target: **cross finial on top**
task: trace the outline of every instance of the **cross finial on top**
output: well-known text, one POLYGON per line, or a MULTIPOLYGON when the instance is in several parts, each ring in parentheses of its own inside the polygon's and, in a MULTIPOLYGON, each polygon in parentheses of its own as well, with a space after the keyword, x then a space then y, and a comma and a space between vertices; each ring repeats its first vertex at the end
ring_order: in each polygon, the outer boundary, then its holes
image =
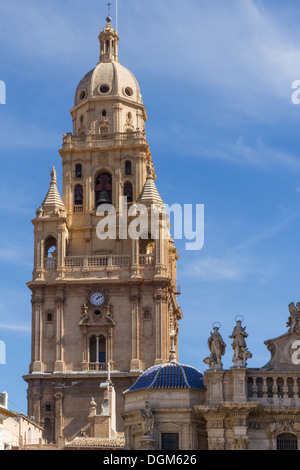
POLYGON ((107 22, 111 22, 110 10, 111 4, 110 2, 107 3, 108 9, 108 11, 107 22))

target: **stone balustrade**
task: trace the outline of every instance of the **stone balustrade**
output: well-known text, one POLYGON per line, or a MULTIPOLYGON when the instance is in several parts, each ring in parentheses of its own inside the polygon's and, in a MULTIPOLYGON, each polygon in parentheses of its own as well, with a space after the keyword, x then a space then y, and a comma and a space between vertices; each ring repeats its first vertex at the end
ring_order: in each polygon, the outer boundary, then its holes
POLYGON ((147 144, 145 132, 143 131, 136 131, 134 132, 123 132, 98 134, 86 133, 78 135, 74 135, 71 133, 64 135, 63 140, 63 149, 79 144, 82 145, 82 143, 92 146, 95 144, 98 146, 103 142, 106 146, 108 142, 111 143, 118 144, 118 142, 123 143, 127 142, 134 143, 142 143, 147 144))
MULTIPOLYGON (((86 267, 90 268, 97 267, 106 267, 110 266, 115 267, 122 267, 131 266, 131 257, 126 255, 102 255, 100 256, 70 256, 65 258, 65 268, 81 268, 86 267)), ((139 266, 151 266, 155 265, 155 255, 139 255, 139 266)), ((56 262, 55 258, 46 258, 44 264, 44 268, 48 270, 56 269, 56 262)))
POLYGON ((263 405, 272 405, 289 404, 293 406, 300 406, 300 373, 295 373, 268 371, 256 371, 258 372, 248 371, 247 388, 247 393, 249 401, 256 401, 263 405))

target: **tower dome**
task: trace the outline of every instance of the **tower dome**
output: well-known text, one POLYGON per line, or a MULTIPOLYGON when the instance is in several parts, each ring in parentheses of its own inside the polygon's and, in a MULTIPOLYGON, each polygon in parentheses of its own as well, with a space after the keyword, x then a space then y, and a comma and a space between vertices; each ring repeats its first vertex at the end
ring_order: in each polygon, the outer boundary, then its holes
POLYGON ((107 26, 101 31, 99 36, 100 48, 100 57, 99 62, 95 68, 85 75, 78 85, 75 95, 75 106, 86 101, 88 98, 93 99, 118 97, 142 104, 142 98, 138 82, 132 72, 118 62, 118 45, 119 37, 116 30, 111 27, 111 18, 107 17, 107 26))
POLYGON ((116 61, 102 62, 101 60, 98 65, 83 77, 78 86, 75 95, 75 106, 85 102, 87 99, 112 98, 118 97, 137 103, 142 104, 143 102, 138 83, 133 73, 116 61))
POLYGON ((119 37, 116 30, 112 28, 110 16, 106 26, 99 34, 100 50, 100 58, 98 64, 81 79, 78 85, 75 93, 74 106, 71 112, 74 125, 74 134, 84 134, 90 131, 92 134, 105 133, 114 133, 133 132, 143 130, 147 115, 143 102, 138 82, 133 73, 121 64, 118 59, 118 45, 119 37))

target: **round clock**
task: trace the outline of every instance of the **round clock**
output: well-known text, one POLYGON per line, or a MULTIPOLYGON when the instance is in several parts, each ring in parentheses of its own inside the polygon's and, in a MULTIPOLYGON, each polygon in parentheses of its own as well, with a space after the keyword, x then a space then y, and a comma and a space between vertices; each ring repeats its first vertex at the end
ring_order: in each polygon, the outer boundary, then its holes
POLYGON ((100 306, 104 303, 105 299, 103 294, 98 292, 94 292, 90 297, 90 301, 92 305, 96 306, 100 306))

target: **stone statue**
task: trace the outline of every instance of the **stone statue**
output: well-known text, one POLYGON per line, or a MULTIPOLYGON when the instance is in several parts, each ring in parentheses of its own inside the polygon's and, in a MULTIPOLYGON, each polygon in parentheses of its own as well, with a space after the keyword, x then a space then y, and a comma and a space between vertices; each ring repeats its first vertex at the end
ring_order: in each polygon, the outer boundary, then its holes
POLYGON ((149 402, 145 401, 145 406, 146 407, 141 410, 141 415, 143 419, 143 423, 142 425, 143 431, 143 435, 146 436, 152 436, 153 432, 154 423, 154 419, 151 408, 149 408, 149 402))
POLYGON ((204 362, 209 365, 211 370, 221 370, 223 366, 221 361, 221 357, 225 354, 226 345, 223 340, 219 332, 219 327, 214 326, 209 339, 208 340, 208 347, 211 353, 210 357, 206 358, 204 362))
POLYGON ((89 320, 88 313, 88 307, 85 303, 82 307, 82 311, 81 318, 79 325, 83 325, 87 324, 88 320, 89 320))
POLYGON ((288 328, 289 326, 289 333, 295 333, 300 334, 300 303, 299 301, 296 305, 292 302, 293 303, 290 303, 288 308, 289 308, 290 315, 288 319, 287 326, 288 328))
POLYGON ((232 347, 234 351, 233 360, 234 365, 240 367, 245 367, 247 359, 251 358, 252 354, 248 351, 245 339, 249 336, 246 332, 246 327, 242 326, 242 320, 237 320, 232 334, 229 338, 233 339, 232 347))

